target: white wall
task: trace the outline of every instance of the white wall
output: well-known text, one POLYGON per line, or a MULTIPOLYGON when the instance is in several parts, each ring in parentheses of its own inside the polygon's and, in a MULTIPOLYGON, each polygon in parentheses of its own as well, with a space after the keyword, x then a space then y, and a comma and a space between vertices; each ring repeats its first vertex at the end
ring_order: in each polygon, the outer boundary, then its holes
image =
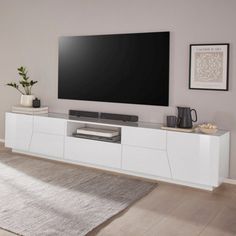
POLYGON ((236 145, 232 145, 236 142, 236 110, 235 106, 236 96, 235 80, 236 32, 235 28, 236 16, 236 0, 230 0, 146 0, 42 0, 38 1, 26 0, 0 0, 0 113, 0 139, 4 137, 4 112, 10 110, 11 106, 19 101, 19 94, 12 89, 4 86, 4 84, 17 78, 16 68, 21 65, 26 65, 33 80, 40 80, 34 91, 42 100, 44 104, 49 105, 51 111, 67 112, 70 108, 132 114, 139 115, 141 120, 157 122, 163 122, 166 114, 174 113, 176 105, 183 105, 190 106, 198 111, 199 121, 215 121, 220 128, 232 130, 231 162, 230 169, 232 178, 236 178, 236 145), (139 32, 146 32, 149 31, 171 31, 170 92, 170 108, 159 107, 91 102, 57 100, 57 83, 58 37, 64 35, 76 35, 139 32), (193 43, 230 43, 230 60, 229 82, 230 92, 202 91, 188 90, 189 45, 193 43))

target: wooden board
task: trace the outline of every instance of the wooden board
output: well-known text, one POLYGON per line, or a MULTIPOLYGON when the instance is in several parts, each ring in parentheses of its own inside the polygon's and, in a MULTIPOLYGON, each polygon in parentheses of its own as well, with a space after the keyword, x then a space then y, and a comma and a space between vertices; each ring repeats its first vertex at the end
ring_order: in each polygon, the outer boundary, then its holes
POLYGON ((189 132, 194 132, 195 130, 195 128, 187 129, 181 128, 167 127, 163 127, 165 126, 161 127, 161 129, 166 130, 173 131, 186 132, 191 133, 189 132))

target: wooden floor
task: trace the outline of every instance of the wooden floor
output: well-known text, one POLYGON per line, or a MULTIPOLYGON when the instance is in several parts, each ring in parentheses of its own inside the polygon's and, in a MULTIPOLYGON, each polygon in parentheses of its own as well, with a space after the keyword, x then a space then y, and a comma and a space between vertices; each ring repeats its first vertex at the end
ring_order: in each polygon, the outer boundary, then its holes
MULTIPOLYGON (((221 187, 212 192, 205 191, 163 183, 159 183, 158 187, 145 197, 137 202, 124 212, 95 230, 88 235, 93 236, 97 235, 102 236, 192 236, 196 235, 207 236, 236 236, 236 185, 223 184, 221 187)), ((0 229, 0 236, 9 236, 14 234, 8 232, 0 229)), ((0 146, 0 150, 4 148, 0 146)))

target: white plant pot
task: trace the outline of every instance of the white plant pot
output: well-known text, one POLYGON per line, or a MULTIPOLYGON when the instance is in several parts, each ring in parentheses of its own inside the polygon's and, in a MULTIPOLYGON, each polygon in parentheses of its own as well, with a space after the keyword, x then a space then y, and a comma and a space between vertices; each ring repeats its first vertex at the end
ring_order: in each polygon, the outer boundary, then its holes
POLYGON ((34 101, 35 97, 34 95, 21 95, 21 97, 20 104, 23 105, 21 106, 32 107, 33 99, 34 101))

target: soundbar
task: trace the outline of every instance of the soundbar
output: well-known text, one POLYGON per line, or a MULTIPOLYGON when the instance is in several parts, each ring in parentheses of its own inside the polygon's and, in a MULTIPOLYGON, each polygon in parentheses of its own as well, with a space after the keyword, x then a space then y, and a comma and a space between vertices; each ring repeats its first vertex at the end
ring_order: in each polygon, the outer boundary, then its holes
POLYGON ((128 115, 112 113, 103 113, 87 111, 75 110, 69 110, 69 114, 70 116, 83 117, 97 118, 104 119, 114 120, 118 120, 126 122, 138 122, 138 116, 134 115, 128 115))
POLYGON ((99 113, 97 112, 86 111, 76 110, 69 110, 69 114, 70 116, 83 117, 98 118, 99 118, 99 113))
POLYGON ((127 121, 130 122, 138 122, 138 116, 132 115, 117 114, 109 113, 100 113, 100 118, 103 119, 118 120, 124 121, 127 122, 127 121))

